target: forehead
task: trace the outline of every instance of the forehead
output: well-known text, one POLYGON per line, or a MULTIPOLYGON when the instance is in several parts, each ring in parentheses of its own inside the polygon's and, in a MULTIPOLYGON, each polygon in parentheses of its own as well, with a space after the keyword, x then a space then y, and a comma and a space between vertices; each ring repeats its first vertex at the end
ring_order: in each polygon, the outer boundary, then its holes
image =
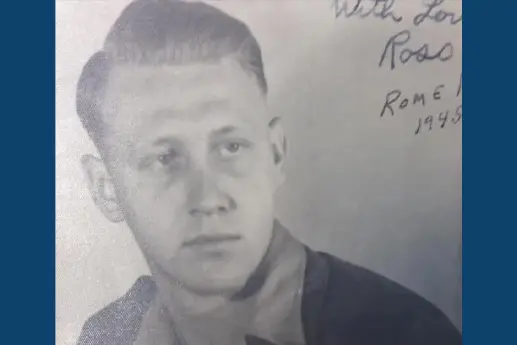
POLYGON ((252 75, 248 74, 235 62, 229 60, 211 64, 193 64, 178 66, 117 66, 111 71, 107 85, 103 105, 104 121, 110 129, 116 131, 119 138, 129 134, 136 136, 148 131, 170 129, 166 124, 174 122, 177 131, 185 130, 182 126, 194 125, 201 130, 203 126, 217 126, 217 122, 227 122, 223 125, 239 125, 256 126, 266 122, 265 101, 257 82, 252 75))

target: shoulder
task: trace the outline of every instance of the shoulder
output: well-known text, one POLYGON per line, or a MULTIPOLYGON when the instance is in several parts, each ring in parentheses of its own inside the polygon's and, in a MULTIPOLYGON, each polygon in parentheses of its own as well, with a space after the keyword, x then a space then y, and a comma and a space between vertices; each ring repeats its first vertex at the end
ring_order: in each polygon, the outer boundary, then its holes
POLYGON ((98 345, 102 344, 125 345, 129 345, 133 343, 137 336, 142 319, 149 307, 153 299, 156 292, 156 287, 152 279, 147 276, 141 276, 134 284, 126 294, 113 302, 89 318, 85 323, 78 341, 78 345, 98 345))
POLYGON ((444 314, 431 303, 408 289, 378 274, 325 253, 314 252, 308 249, 308 256, 304 292, 303 313, 304 325, 310 339, 319 344, 356 344, 367 345, 372 344, 381 345, 385 344, 408 345, 461 345, 461 335, 444 314))

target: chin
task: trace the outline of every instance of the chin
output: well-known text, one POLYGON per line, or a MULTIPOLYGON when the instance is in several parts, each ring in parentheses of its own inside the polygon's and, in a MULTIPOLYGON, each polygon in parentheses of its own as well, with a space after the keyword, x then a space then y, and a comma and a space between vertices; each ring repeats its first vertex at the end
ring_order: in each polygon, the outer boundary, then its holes
POLYGON ((196 293, 202 295, 232 295, 238 293, 245 285, 251 273, 247 275, 243 275, 228 277, 221 277, 216 275, 212 275, 206 276, 202 279, 190 280, 190 282, 185 284, 187 288, 196 293))
POLYGON ((191 287, 195 290, 216 293, 235 293, 242 289, 246 284, 251 276, 255 271, 260 262, 259 258, 253 259, 251 255, 246 258, 225 260, 212 262, 212 264, 192 270, 193 265, 189 265, 190 269, 184 277, 184 281, 188 287, 191 287))

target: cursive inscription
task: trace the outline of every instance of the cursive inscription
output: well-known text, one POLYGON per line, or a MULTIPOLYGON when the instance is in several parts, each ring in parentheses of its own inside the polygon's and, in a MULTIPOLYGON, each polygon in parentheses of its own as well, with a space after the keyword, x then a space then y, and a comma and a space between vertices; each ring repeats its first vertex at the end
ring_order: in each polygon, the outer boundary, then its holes
POLYGON ((453 45, 449 42, 445 43, 439 50, 432 52, 428 44, 424 44, 416 48, 408 48, 406 44, 411 40, 411 32, 408 30, 403 30, 390 37, 384 48, 378 67, 382 67, 387 61, 391 70, 395 69, 399 63, 405 64, 413 59, 419 63, 426 61, 439 60, 443 62, 453 58, 453 45))
POLYGON ((457 88, 456 95, 456 97, 459 97, 462 93, 462 72, 460 75, 460 79, 459 84, 457 88))
POLYGON ((461 121, 462 117, 462 106, 461 104, 456 107, 455 111, 446 110, 436 114, 418 118, 417 125, 414 134, 417 135, 423 133, 423 131, 429 132, 436 128, 444 129, 448 124, 457 124, 461 121))
POLYGON ((393 6, 396 0, 333 0, 332 6, 336 17, 344 16, 345 18, 356 17, 364 18, 369 17, 374 17, 382 19, 380 20, 390 19, 394 22, 398 23, 398 22, 402 21, 403 17, 398 15, 394 12, 393 6))
MULTIPOLYGON (((418 27, 425 23, 433 24, 456 25, 462 23, 462 15, 461 10, 456 12, 445 9, 446 0, 422 0, 418 13, 407 16, 411 26, 390 36, 383 48, 378 67, 394 70, 411 62, 419 64, 428 61, 445 62, 452 59, 455 53, 453 44, 450 40, 446 40, 437 45, 424 42, 419 42, 417 38, 412 37, 412 27, 418 27)), ((404 92, 398 89, 393 89, 386 93, 379 117, 393 117, 401 113, 407 113, 427 108, 428 103, 441 102, 444 94, 454 95, 458 100, 462 96, 462 74, 460 73, 458 84, 450 85, 440 84, 424 92, 404 92)), ((405 19, 396 13, 396 0, 331 0, 335 18, 375 18, 388 21, 399 25, 405 19)), ((459 104, 452 108, 417 118, 417 125, 413 132, 415 135, 455 125, 462 121, 462 105, 460 99, 459 104)))
MULTIPOLYGON (((399 89, 393 89, 387 92, 380 113, 380 117, 394 117, 404 113, 407 115, 413 114, 421 109, 425 109, 429 104, 438 103, 449 95, 455 95, 457 99, 461 96, 462 75, 461 72, 458 85, 435 84, 434 88, 423 90, 408 92, 404 92, 399 89)), ((458 124, 462 119, 462 107, 461 100, 454 110, 450 108, 437 113, 416 118, 417 122, 416 127, 412 132, 416 135, 436 129, 442 129, 448 126, 458 124)))
MULTIPOLYGON (((399 63, 403 65, 412 60, 421 63, 425 61, 432 61, 434 60, 444 62, 449 60, 453 57, 454 49, 452 42, 446 42, 437 48, 431 49, 429 44, 425 43, 415 47, 413 42, 411 42, 411 34, 410 27, 391 36, 385 45, 379 63, 379 67, 388 64, 393 71, 399 63), (414 47, 408 47, 409 42, 414 47)), ((348 18, 354 17, 359 18, 378 18, 382 20, 390 20, 396 24, 400 24, 404 18, 396 13, 396 0, 331 0, 335 18, 343 17, 348 18)), ((415 28, 426 22, 444 24, 456 25, 462 22, 462 14, 447 10, 443 8, 445 0, 422 0, 422 7, 419 12, 412 17, 412 23, 415 28)))
POLYGON ((432 93, 418 92, 408 95, 403 94, 402 91, 397 89, 389 91, 386 95, 384 103, 381 110, 380 117, 382 117, 388 112, 391 116, 395 115, 396 110, 403 110, 409 106, 413 107, 417 105, 424 107, 431 101, 437 101, 441 100, 442 96, 443 89, 445 86, 444 84, 440 84, 434 88, 432 93))
POLYGON ((457 15, 456 13, 443 10, 439 8, 446 0, 426 0, 428 1, 423 3, 426 8, 424 11, 418 14, 413 18, 413 22, 415 26, 418 26, 428 19, 437 23, 447 22, 451 25, 456 25, 462 21, 462 15, 457 15))

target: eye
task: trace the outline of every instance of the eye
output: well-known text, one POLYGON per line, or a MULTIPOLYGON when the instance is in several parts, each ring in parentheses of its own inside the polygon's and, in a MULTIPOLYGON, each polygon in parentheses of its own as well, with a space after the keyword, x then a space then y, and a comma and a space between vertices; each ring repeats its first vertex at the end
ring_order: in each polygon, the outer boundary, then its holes
POLYGON ((157 160, 160 164, 165 166, 170 164, 176 159, 178 155, 177 154, 174 150, 171 150, 167 152, 167 153, 159 155, 157 158, 157 160))
POLYGON ((226 145, 225 149, 232 153, 235 153, 239 151, 241 147, 241 144, 237 143, 230 143, 226 145))
POLYGON ((220 152, 223 157, 228 157, 233 156, 239 153, 240 152, 243 146, 241 143, 235 142, 230 142, 223 144, 220 148, 220 152))

